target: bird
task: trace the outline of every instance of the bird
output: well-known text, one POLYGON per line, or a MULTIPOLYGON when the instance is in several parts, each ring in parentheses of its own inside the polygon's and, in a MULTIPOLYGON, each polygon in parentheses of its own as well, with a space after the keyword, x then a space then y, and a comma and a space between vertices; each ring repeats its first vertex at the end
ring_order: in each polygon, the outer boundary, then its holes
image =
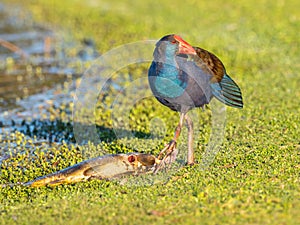
POLYGON ((226 105, 236 108, 243 108, 243 100, 241 91, 239 87, 231 77, 227 73, 225 67, 220 59, 212 53, 199 47, 194 47, 184 40, 179 35, 173 34, 168 34, 161 38, 156 44, 153 54, 153 60, 148 70, 148 80, 150 88, 154 96, 160 103, 174 111, 179 112, 180 116, 179 122, 175 130, 173 139, 161 150, 158 156, 161 161, 155 172, 158 172, 161 168, 165 167, 166 160, 175 157, 177 141, 185 121, 188 129, 188 143, 187 164, 191 165, 195 164, 193 144, 193 122, 188 115, 189 111, 195 108, 203 107, 210 103, 211 99, 214 97, 226 105))

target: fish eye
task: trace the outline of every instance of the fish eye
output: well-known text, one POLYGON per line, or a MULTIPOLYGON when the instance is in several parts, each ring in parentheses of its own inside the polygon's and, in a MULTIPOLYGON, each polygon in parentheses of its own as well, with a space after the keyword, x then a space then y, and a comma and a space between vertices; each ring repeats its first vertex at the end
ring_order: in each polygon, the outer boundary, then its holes
POLYGON ((136 158, 132 155, 128 157, 128 161, 131 163, 135 162, 136 160, 136 158))

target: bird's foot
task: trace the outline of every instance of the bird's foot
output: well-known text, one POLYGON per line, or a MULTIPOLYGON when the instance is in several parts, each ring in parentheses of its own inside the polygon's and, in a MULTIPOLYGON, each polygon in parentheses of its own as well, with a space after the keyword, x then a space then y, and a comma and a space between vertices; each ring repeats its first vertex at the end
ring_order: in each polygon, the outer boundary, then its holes
POLYGON ((176 159, 178 153, 178 149, 176 147, 176 143, 173 139, 169 144, 167 144, 165 148, 159 153, 158 157, 157 157, 160 161, 157 165, 154 171, 154 175, 155 174, 160 170, 173 163, 176 159))
POLYGON ((193 161, 194 162, 189 162, 185 165, 190 166, 191 166, 191 167, 197 164, 197 162, 193 161))

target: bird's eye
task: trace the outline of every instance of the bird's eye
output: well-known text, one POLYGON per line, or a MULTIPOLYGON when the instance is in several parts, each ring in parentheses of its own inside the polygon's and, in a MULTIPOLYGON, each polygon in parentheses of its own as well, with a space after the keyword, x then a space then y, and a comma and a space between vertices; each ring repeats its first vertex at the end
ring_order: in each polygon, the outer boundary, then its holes
POLYGON ((176 44, 176 40, 172 40, 171 42, 172 44, 176 44))

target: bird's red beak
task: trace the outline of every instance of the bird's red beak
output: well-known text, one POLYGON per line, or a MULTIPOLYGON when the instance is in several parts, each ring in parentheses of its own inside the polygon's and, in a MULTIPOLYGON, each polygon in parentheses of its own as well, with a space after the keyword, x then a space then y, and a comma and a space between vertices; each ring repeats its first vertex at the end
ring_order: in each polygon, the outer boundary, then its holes
POLYGON ((174 35, 175 40, 179 42, 179 54, 191 54, 195 55, 197 54, 195 50, 190 44, 183 40, 180 36, 176 35, 174 35))

